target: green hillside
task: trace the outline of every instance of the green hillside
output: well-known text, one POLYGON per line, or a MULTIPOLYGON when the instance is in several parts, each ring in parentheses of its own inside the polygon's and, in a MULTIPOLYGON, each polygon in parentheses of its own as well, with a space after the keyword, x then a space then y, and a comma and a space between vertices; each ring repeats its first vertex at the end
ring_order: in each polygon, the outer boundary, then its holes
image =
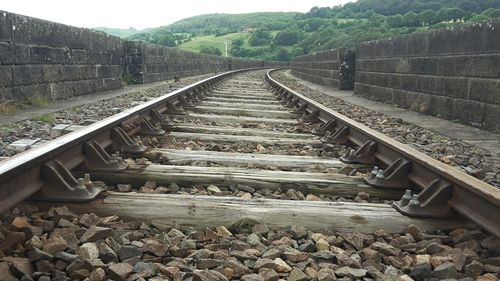
POLYGON ((352 47, 361 42, 434 29, 495 18, 500 18, 500 0, 359 0, 342 6, 328 7, 313 7, 308 13, 260 13, 238 14, 213 14, 197 16, 181 20, 170 25, 135 33, 126 38, 132 40, 141 40, 193 51, 222 55, 224 51, 224 41, 231 41, 230 56, 264 59, 288 60, 295 56, 321 50, 342 47, 352 47))
POLYGON ((95 27, 91 29, 93 29, 105 32, 109 34, 123 38, 131 36, 139 32, 141 31, 135 29, 132 27, 131 27, 127 29, 114 28, 100 27, 95 27))

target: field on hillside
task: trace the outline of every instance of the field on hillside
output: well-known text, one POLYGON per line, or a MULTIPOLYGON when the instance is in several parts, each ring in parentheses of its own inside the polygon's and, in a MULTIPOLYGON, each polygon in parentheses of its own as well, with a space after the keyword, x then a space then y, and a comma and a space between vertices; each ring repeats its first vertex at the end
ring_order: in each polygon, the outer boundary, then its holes
POLYGON ((179 45, 178 48, 190 51, 199 52, 202 47, 212 47, 219 48, 224 55, 225 50, 225 46, 223 42, 228 41, 230 42, 238 38, 244 38, 244 43, 243 48, 250 48, 248 41, 249 36, 250 38, 250 33, 232 33, 222 36, 216 36, 214 35, 193 37, 191 41, 185 42, 179 45))

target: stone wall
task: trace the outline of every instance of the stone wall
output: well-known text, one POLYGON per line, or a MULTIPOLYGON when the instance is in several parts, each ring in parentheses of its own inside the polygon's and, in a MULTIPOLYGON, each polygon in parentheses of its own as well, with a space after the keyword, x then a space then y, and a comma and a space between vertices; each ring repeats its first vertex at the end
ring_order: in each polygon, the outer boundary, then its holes
POLYGON ((117 37, 89 29, 74 27, 11 13, 0 11, 0 102, 28 102, 40 98, 51 100, 66 98, 122 88, 122 78, 128 83, 147 83, 180 77, 219 72, 244 68, 286 66, 286 62, 278 62, 224 57, 196 53, 149 43, 124 41, 117 37))
POLYGON ((318 84, 329 86, 339 89, 352 89, 354 81, 354 53, 344 48, 339 48, 330 50, 318 52, 312 54, 300 56, 293 59, 290 64, 293 74, 298 77, 318 84))
POLYGON ((359 95, 369 97, 421 112, 489 129, 500 129, 500 22, 488 22, 470 26, 430 32, 413 34, 392 39, 373 41, 360 44, 356 49, 356 74, 355 93, 359 95))
POLYGON ((82 95, 113 89, 121 88, 123 42, 119 38, 88 29, 78 28, 24 16, 0 11, 0 100, 28 101, 33 98, 41 97, 47 99, 56 99, 82 95))
POLYGON ((125 73, 129 76, 125 78, 135 83, 148 83, 168 79, 172 79, 176 76, 181 77, 197 75, 209 73, 215 73, 246 68, 265 67, 286 67, 288 62, 266 61, 252 59, 234 58, 235 57, 227 58, 219 56, 190 52, 174 48, 138 41, 128 41, 124 42, 125 73))
POLYGON ((124 43, 125 71, 131 76, 127 78, 132 80, 136 83, 147 83, 169 79, 173 79, 176 76, 181 77, 220 72, 228 70, 227 60, 219 56, 195 53, 169 47, 137 41, 129 41, 124 43))

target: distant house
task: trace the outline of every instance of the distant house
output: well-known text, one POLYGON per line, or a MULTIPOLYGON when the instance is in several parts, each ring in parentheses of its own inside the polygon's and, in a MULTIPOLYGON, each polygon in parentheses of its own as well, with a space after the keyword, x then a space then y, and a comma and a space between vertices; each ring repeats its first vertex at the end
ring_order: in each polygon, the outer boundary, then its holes
POLYGON ((248 27, 246 28, 245 28, 241 31, 244 33, 252 33, 256 31, 257 29, 258 28, 248 27))

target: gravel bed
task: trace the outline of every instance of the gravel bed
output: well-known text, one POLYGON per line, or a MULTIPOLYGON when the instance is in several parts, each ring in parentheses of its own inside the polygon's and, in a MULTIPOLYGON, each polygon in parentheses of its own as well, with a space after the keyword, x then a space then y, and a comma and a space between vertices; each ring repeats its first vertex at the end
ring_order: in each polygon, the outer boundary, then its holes
MULTIPOLYGON (((290 188, 273 188, 257 189, 248 185, 238 184, 222 185, 206 184, 200 183, 195 185, 185 186, 181 186, 175 183, 171 183, 167 186, 160 186, 154 181, 147 181, 140 188, 136 189, 130 184, 119 184, 115 186, 106 186, 107 190, 118 192, 136 192, 141 193, 164 194, 198 195, 221 196, 227 196, 238 197, 249 200, 265 198, 270 199, 306 201, 350 202, 365 203, 380 203, 391 204, 392 200, 382 200, 376 197, 371 197, 369 193, 364 192, 360 192, 355 196, 335 196, 322 194, 306 193, 290 188)), ((106 187, 105 183, 98 182, 101 187, 106 187)))
POLYGON ((132 93, 121 96, 95 102, 62 110, 51 114, 47 114, 40 117, 13 123, 0 127, 0 156, 11 156, 15 154, 15 151, 7 149, 7 145, 19 139, 34 139, 51 140, 57 137, 58 135, 51 134, 51 128, 57 124, 88 125, 113 115, 125 109, 133 107, 147 101, 188 85, 205 78, 212 76, 213 74, 199 76, 182 78, 179 82, 171 82, 154 87, 149 89, 136 91, 132 93))
POLYGON ((371 128, 387 135, 402 143, 407 144, 421 152, 425 153, 433 158, 450 165, 459 170, 467 173, 490 184, 500 188, 500 159, 494 156, 488 151, 466 143, 460 140, 454 139, 418 126, 404 122, 401 118, 393 118, 388 116, 366 108, 348 103, 340 99, 326 95, 321 92, 305 86, 297 82, 298 79, 292 76, 289 72, 280 71, 272 75, 279 81, 304 95, 317 101, 342 114, 371 128))
POLYGON ((404 233, 391 234, 378 230, 370 234, 326 232, 313 232, 295 225, 285 229, 270 229, 268 225, 254 221, 240 221, 227 226, 215 226, 201 230, 145 221, 139 222, 125 222, 116 216, 102 217, 91 214, 76 215, 63 206, 40 212, 35 206, 22 205, 1 217, 0 247, 2 251, 0 262, 0 280, 32 280, 39 281, 62 280, 86 280, 93 281, 116 280, 150 280, 223 281, 227 280, 266 281, 287 280, 291 281, 368 280, 488 280, 498 280, 500 269, 500 240, 477 229, 456 229, 448 232, 423 233, 415 225, 409 225, 404 233))

